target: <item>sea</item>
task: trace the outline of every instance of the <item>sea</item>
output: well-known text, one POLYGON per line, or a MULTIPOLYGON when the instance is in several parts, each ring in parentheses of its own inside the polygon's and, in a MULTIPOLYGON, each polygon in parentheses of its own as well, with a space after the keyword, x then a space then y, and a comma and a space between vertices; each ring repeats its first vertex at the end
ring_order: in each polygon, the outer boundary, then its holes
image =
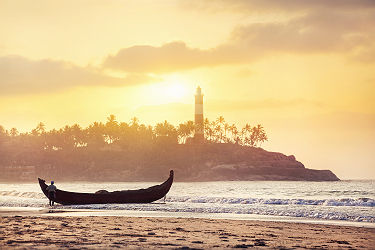
MULTIPOLYGON (((32 183, 0 183, 0 210, 31 211, 43 211, 54 212, 59 215, 76 216, 135 216, 205 218, 224 219, 280 221, 346 225, 364 227, 375 227, 375 180, 346 180, 334 182, 277 181, 234 181, 212 182, 174 182, 166 198, 147 204, 113 204, 73 205, 65 206, 57 204, 51 210, 48 204, 48 200, 41 191, 38 182, 32 183)), ((113 182, 94 183, 86 182, 63 182, 55 184, 59 189, 77 192, 93 192, 104 189, 110 191, 145 188, 160 183, 142 182, 129 182, 125 183, 113 182)))

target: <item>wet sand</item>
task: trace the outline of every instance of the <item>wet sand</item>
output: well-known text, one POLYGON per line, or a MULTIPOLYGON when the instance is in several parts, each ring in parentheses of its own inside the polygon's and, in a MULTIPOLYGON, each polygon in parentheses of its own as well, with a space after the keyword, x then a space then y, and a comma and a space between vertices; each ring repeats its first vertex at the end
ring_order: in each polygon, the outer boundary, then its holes
POLYGON ((108 217, 80 217, 16 216, 3 214, 0 218, 0 249, 9 248, 76 248, 165 248, 179 249, 198 248, 202 249, 215 248, 327 248, 335 249, 352 248, 361 248, 370 249, 375 247, 375 228, 367 228, 336 226, 296 223, 274 222, 227 220, 221 220, 186 218, 166 218, 108 217))

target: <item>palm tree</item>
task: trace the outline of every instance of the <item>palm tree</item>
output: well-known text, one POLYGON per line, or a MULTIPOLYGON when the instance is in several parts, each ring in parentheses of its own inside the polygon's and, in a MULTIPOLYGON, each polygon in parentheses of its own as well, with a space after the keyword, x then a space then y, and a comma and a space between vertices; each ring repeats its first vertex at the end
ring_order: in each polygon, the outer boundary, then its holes
POLYGON ((218 141, 218 137, 215 132, 216 122, 214 121, 212 121, 209 126, 210 128, 210 132, 209 130, 211 139, 212 142, 216 142, 218 141))
POLYGON ((45 124, 41 122, 37 125, 36 130, 38 133, 39 134, 45 133, 45 124))
POLYGON ((191 120, 188 121, 184 124, 186 124, 186 128, 187 130, 188 136, 192 136, 194 133, 195 129, 195 125, 193 121, 191 120))
POLYGON ((229 143, 230 141, 229 136, 228 138, 227 133, 230 129, 230 127, 228 123, 225 123, 224 126, 224 142, 229 143))
POLYGON ((220 125, 218 124, 217 124, 214 129, 216 139, 215 137, 215 141, 217 142, 221 142, 222 138, 222 129, 220 125))
POLYGON ((212 130, 210 121, 209 121, 207 117, 204 121, 204 132, 206 140, 211 141, 212 139, 213 130, 212 130))
POLYGON ((102 146, 105 144, 104 133, 104 124, 102 123, 95 122, 92 124, 90 124, 86 131, 88 137, 87 142, 88 146, 97 148, 102 146))
POLYGON ((186 124, 179 124, 178 128, 177 129, 178 138, 180 143, 186 143, 186 141, 188 134, 188 130, 186 124))
POLYGON ((216 120, 219 125, 222 126, 225 122, 225 120, 223 116, 219 116, 216 120))
POLYGON ((215 128, 214 130, 216 134, 217 138, 216 138, 218 142, 223 142, 223 132, 225 121, 224 117, 222 116, 221 116, 216 119, 215 128))
POLYGON ((31 134, 34 136, 38 136, 45 132, 45 124, 41 122, 39 123, 38 123, 37 127, 31 131, 31 134))
POLYGON ((61 140, 59 132, 55 129, 49 130, 51 131, 46 132, 46 138, 45 149, 50 150, 60 150, 62 149, 61 140))
POLYGON ((10 136, 15 137, 18 135, 19 135, 19 133, 17 129, 16 128, 12 128, 10 131, 10 136))
POLYGON ((74 125, 70 127, 70 131, 72 136, 72 138, 74 142, 74 147, 79 147, 86 146, 87 144, 86 137, 86 131, 81 128, 78 124, 74 124, 74 125))
POLYGON ((232 124, 230 127, 231 135, 232 133, 232 138, 233 142, 237 144, 239 143, 239 139, 238 135, 239 133, 237 128, 235 124, 232 124))
POLYGON ((176 143, 178 143, 178 134, 177 130, 173 125, 169 123, 166 120, 162 123, 157 123, 154 130, 157 137, 161 137, 161 140, 158 141, 166 141, 176 143))
POLYGON ((109 145, 119 140, 120 134, 118 121, 117 123, 116 118, 112 113, 108 118, 107 116, 107 122, 105 125, 105 139, 109 145))
POLYGON ((157 136, 171 136, 176 134, 177 136, 177 131, 173 125, 169 123, 166 120, 162 123, 158 123, 155 128, 155 132, 157 136))
POLYGON ((138 127, 139 123, 139 119, 137 117, 133 117, 132 119, 131 117, 131 124, 130 122, 131 126, 136 127, 138 127))
POLYGON ((259 142, 260 145, 264 142, 268 140, 267 136, 262 125, 258 124, 256 128, 254 126, 254 128, 256 132, 256 143, 255 143, 257 146, 259 142))
MULTIPOLYGON (((133 117, 129 123, 117 121, 115 115, 109 115, 105 124, 94 122, 84 129, 77 124, 70 126, 66 126, 58 130, 54 129, 46 131, 45 124, 41 122, 29 133, 19 133, 17 129, 13 128, 9 131, 0 126, 0 145, 11 144, 10 147, 15 148, 23 148, 22 151, 34 152, 40 150, 78 150, 79 147, 88 147, 90 152, 97 152, 101 149, 115 149, 112 147, 104 147, 107 143, 111 144, 115 143, 121 146, 122 150, 127 150, 145 148, 153 148, 155 141, 164 141, 168 145, 176 143, 186 143, 187 138, 194 135, 195 126, 193 121, 187 121, 181 124, 176 128, 167 121, 158 124, 154 127, 139 123, 138 118, 133 117), (163 136, 168 138, 160 138, 156 140, 157 136, 163 136)), ((237 128, 235 124, 230 125, 226 123, 223 116, 219 116, 216 120, 210 121, 206 118, 203 123, 205 138, 207 141, 219 143, 234 143, 246 146, 261 146, 268 138, 263 126, 259 124, 253 128, 247 123, 241 130, 237 128)))
POLYGON ((4 127, 0 125, 0 135, 5 135, 6 133, 6 131, 4 127))
POLYGON ((178 129, 177 127, 177 132, 179 137, 179 141, 182 143, 186 143, 187 138, 193 136, 195 129, 195 125, 193 121, 190 120, 182 124, 179 124, 178 129))
POLYGON ((241 130, 240 137, 241 135, 241 143, 245 145, 250 145, 250 138, 252 130, 251 126, 249 125, 251 124, 246 123, 244 127, 241 130))
POLYGON ((223 131, 225 122, 225 120, 223 116, 221 116, 217 118, 216 121, 217 126, 221 127, 220 128, 220 131, 216 126, 215 130, 217 131, 219 139, 219 142, 223 142, 223 133, 224 135, 223 131))

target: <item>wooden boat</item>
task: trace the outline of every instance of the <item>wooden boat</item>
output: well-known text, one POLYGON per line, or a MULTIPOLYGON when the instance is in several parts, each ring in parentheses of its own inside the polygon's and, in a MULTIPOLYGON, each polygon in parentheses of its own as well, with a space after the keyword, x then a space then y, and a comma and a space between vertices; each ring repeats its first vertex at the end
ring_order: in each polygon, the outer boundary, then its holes
MULTIPOLYGON (((102 190, 95 193, 78 193, 65 191, 57 189, 54 201, 61 204, 66 205, 93 204, 121 203, 149 203, 160 199, 164 197, 168 192, 173 182, 173 178, 174 174, 171 169, 169 178, 163 183, 159 185, 153 186, 146 189, 133 190, 129 190, 109 192, 102 190)), ((46 190, 47 186, 44 180, 38 178, 40 186, 44 194, 48 197, 48 191, 46 190)))

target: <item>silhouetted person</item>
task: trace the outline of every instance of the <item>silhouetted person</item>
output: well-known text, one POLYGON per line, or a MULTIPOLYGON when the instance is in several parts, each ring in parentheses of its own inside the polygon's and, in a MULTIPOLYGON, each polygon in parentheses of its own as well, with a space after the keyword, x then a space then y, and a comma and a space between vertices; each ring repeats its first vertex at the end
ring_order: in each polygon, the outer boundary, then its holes
POLYGON ((51 185, 50 185, 45 189, 48 191, 49 205, 52 206, 54 205, 54 201, 56 196, 56 191, 57 189, 55 185, 54 186, 54 181, 51 181, 51 185))

